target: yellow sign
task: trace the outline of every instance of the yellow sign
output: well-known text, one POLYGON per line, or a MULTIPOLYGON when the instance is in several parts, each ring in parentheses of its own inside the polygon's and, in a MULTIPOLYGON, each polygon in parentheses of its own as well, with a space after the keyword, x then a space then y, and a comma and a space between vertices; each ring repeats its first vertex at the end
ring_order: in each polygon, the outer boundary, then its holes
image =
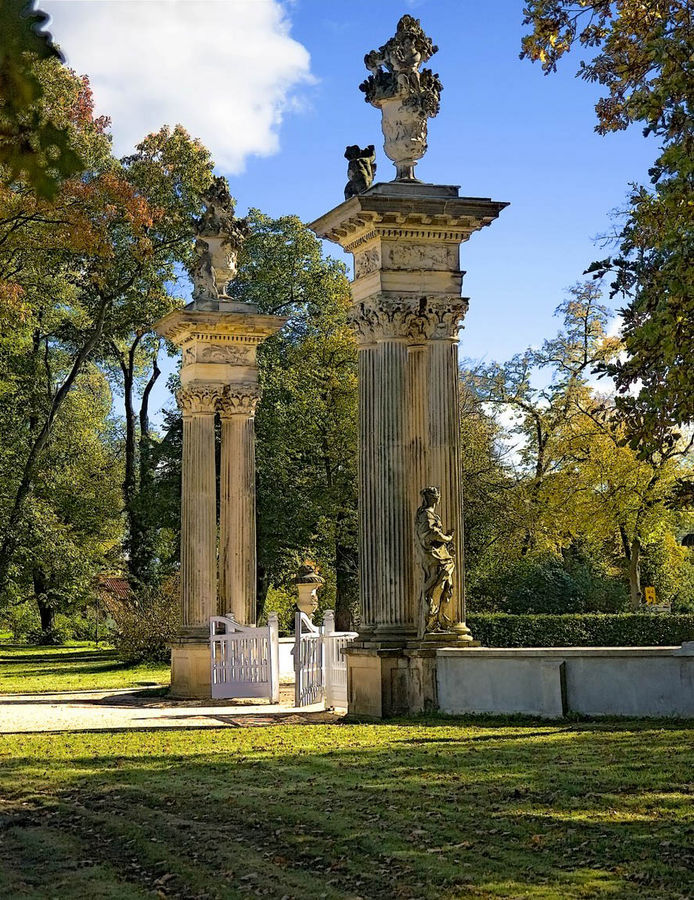
POLYGON ((645 602, 649 605, 656 605, 656 595, 655 588, 651 586, 644 588, 645 602))

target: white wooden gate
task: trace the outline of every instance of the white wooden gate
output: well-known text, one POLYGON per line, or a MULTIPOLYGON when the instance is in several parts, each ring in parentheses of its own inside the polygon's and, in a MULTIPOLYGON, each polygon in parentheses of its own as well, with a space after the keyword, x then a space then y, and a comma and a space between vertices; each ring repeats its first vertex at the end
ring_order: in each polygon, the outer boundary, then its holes
POLYGON ((295 706, 299 707, 320 702, 324 697, 323 682, 323 644, 321 638, 321 630, 313 624, 311 620, 305 613, 297 612, 295 616, 295 635, 294 658, 295 682, 295 706))
POLYGON ((242 626, 232 616, 226 617, 219 616, 210 618, 211 685, 212 698, 266 698, 275 703, 279 703, 279 651, 277 614, 270 614, 266 627, 242 626))
POLYGON ((334 612, 329 610, 324 613, 324 625, 320 628, 314 626, 309 617, 303 613, 297 612, 295 620, 295 642, 294 655, 295 677, 295 705, 299 707, 324 701, 326 707, 347 707, 347 662, 344 653, 345 647, 356 638, 357 632, 336 632, 334 626, 334 612))

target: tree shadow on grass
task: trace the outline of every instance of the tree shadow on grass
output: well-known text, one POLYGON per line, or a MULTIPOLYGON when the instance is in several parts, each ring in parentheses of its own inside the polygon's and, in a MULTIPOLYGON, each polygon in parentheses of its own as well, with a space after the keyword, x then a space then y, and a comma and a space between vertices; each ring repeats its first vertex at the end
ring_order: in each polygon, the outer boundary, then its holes
POLYGON ((4 665, 16 665, 28 667, 33 666, 40 666, 46 663, 57 665, 92 662, 90 663, 109 662, 117 658, 114 650, 92 650, 83 652, 57 653, 44 652, 30 653, 22 655, 3 655, 0 651, 0 662, 4 665))
POLYGON ((34 897, 41 884, 51 884, 51 896, 145 896, 148 890, 179 897, 240 897, 248 894, 275 897, 519 897, 687 897, 690 883, 686 867, 692 862, 691 743, 682 747, 681 727, 601 728, 530 728, 506 724, 497 736, 449 720, 447 734, 417 722, 413 734, 380 725, 303 728, 223 729, 58 737, 45 735, 15 742, 15 758, 3 757, 7 790, 4 849, 0 853, 7 885, 34 897))

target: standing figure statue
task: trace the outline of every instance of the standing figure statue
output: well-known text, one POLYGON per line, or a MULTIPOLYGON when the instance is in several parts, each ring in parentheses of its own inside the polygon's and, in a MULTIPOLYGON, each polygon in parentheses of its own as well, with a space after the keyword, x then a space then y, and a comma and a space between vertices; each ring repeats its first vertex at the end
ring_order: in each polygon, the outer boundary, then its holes
POLYGON ((191 279, 193 283, 193 300, 201 303, 218 300, 219 291, 213 266, 209 243, 200 237, 196 237, 194 247, 194 256, 190 271, 191 279))
POLYGON ((426 487, 421 491, 422 503, 417 511, 415 519, 415 532, 423 576, 423 582, 421 590, 418 626, 418 635, 421 639, 425 634, 448 631, 454 624, 451 614, 451 602, 453 594, 453 580, 456 562, 455 557, 454 532, 448 533, 444 530, 441 518, 434 510, 440 499, 440 490, 436 487, 426 487))
POLYGON ((346 200, 368 189, 373 183, 376 170, 375 153, 374 144, 362 149, 357 145, 351 145, 346 148, 344 156, 348 161, 348 181, 344 193, 346 200))

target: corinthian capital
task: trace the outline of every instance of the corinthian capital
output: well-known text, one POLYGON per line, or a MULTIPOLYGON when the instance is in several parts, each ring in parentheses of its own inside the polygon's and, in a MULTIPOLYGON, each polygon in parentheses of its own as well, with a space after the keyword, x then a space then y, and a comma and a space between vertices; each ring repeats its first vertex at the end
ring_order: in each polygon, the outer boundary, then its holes
POLYGON ((182 388, 178 391, 176 399, 184 415, 207 414, 214 414, 217 403, 221 395, 221 391, 219 387, 214 385, 206 385, 194 384, 182 388))
POLYGON ((238 415, 243 415, 249 417, 254 415, 261 396, 259 385, 252 383, 241 383, 243 384, 227 385, 218 400, 217 408, 222 418, 238 415))
POLYGON ((351 308, 349 316, 351 326, 356 333, 358 342, 363 345, 385 340, 403 339, 411 343, 419 343, 430 340, 456 339, 460 325, 467 311, 468 299, 457 297, 440 298, 384 297, 380 296, 355 305, 351 308))

